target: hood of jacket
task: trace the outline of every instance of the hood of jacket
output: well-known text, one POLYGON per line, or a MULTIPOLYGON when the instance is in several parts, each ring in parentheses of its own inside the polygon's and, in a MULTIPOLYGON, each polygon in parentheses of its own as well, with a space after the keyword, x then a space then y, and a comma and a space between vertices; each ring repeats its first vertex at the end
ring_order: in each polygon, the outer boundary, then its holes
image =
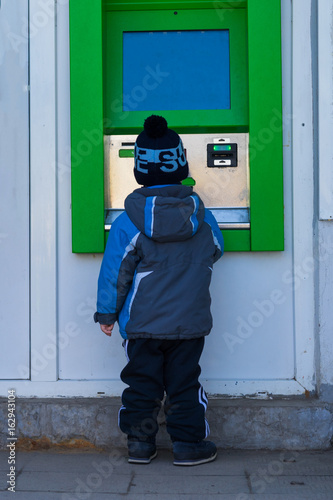
POLYGON ((125 203, 125 209, 127 214, 135 226, 144 234, 155 241, 162 242, 180 241, 188 239, 195 235, 203 223, 205 214, 205 211, 203 203, 197 194, 193 192, 192 187, 180 185, 168 185, 164 186, 156 186, 149 188, 145 187, 137 189, 126 198, 125 203))

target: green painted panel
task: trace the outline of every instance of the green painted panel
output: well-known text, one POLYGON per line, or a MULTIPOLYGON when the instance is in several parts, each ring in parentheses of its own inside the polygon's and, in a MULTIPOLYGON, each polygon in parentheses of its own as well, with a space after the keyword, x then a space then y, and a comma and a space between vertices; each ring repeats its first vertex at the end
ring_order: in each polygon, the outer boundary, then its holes
MULTIPOLYGON (((112 2, 114 8, 145 10, 149 23, 158 17, 160 24, 154 24, 154 29, 184 29, 180 16, 169 12, 170 18, 165 26, 160 12, 150 12, 150 9, 181 8, 187 9, 188 27, 193 28, 193 23, 200 29, 213 29, 233 26, 232 59, 237 59, 240 69, 237 86, 232 85, 232 97, 239 88, 240 104, 232 119, 223 114, 189 114, 185 112, 182 117, 167 116, 170 126, 175 127, 178 132, 250 131, 251 230, 223 230, 226 251, 283 250, 283 188, 282 165, 282 105, 280 0, 248 0, 248 11, 244 10, 245 2, 198 2, 192 1, 170 2, 166 0, 141 2, 134 0, 132 2, 112 2), (249 68, 247 68, 247 46, 249 57, 249 68), (203 10, 190 11, 194 7, 203 10), (242 7, 236 14, 236 7, 242 7)), ((102 48, 102 30, 104 39, 104 48, 113 50, 113 43, 119 41, 121 26, 116 26, 110 31, 110 16, 129 16, 131 29, 148 29, 144 20, 138 24, 138 12, 111 12, 104 15, 104 24, 102 29, 102 2, 86 0, 70 0, 71 104, 73 252, 103 252, 106 235, 104 231, 103 146, 103 128, 105 133, 139 133, 145 116, 120 119, 121 114, 114 109, 113 115, 103 114, 102 48)), ((106 72, 105 89, 110 84, 115 100, 121 93, 121 84, 115 75, 120 73, 114 70, 121 62, 116 53, 112 72, 105 51, 104 60, 106 72)), ((103 6, 109 10, 111 2, 106 0, 103 6)), ((113 102, 113 109, 120 103, 113 102)), ((151 110, 158 113, 164 110, 151 110)))
POLYGON ((72 168, 72 252, 104 252, 104 211, 103 118, 102 41, 102 9, 101 2, 92 2, 88 0, 70 0, 70 59, 71 91, 71 128, 72 168))
MULTIPOLYGON (((193 133, 203 134, 206 133, 217 133, 221 134, 234 133, 247 133, 249 129, 248 125, 240 126, 228 126, 222 125, 216 126, 200 126, 202 125, 194 126, 191 122, 190 126, 184 122, 184 125, 180 125, 178 126, 172 125, 170 121, 168 121, 170 128, 176 128, 178 134, 193 133)), ((139 134, 142 130, 142 126, 137 126, 125 127, 118 128, 105 126, 104 131, 104 135, 121 134, 139 134)), ((166 116, 166 111, 160 111, 156 113, 163 113, 163 116, 166 116)), ((106 124, 110 123, 110 119, 104 121, 106 124)))
POLYGON ((119 157, 122 158, 134 158, 134 149, 120 149, 119 152, 119 157))
POLYGON ((248 41, 249 63, 249 107, 250 161, 250 199, 251 221, 251 250, 257 251, 274 250, 283 250, 284 244, 283 175, 282 114, 281 42, 281 11, 280 0, 248 0, 248 41))
MULTIPOLYGON (((179 11, 176 16, 173 10, 140 12, 136 11, 109 12, 105 13, 105 24, 106 34, 104 39, 105 69, 105 86, 104 111, 105 119, 111 125, 106 127, 106 133, 135 133, 141 129, 145 118, 151 114, 162 114, 167 120, 170 127, 175 129, 180 133, 200 132, 217 130, 234 131, 248 131, 248 95, 247 72, 247 26, 246 9, 226 9, 222 17, 218 15, 215 9, 179 11), (207 30, 211 29, 228 29, 230 37, 230 59, 231 63, 230 74, 231 109, 213 110, 183 110, 179 111, 171 110, 155 109, 143 111, 135 111, 136 95, 133 88, 132 96, 127 96, 127 106, 134 109, 130 111, 122 111, 122 104, 123 94, 122 87, 123 65, 122 51, 123 31, 158 31, 207 30)), ((150 67, 147 71, 147 79, 158 83, 163 74, 150 67)), ((146 89, 142 86, 139 98, 146 89)))
MULTIPOLYGON (((246 251, 250 251, 250 230, 232 230, 222 230, 224 241, 224 252, 236 251, 241 252, 246 251)), ((109 231, 105 231, 105 246, 109 235, 109 231)))
MULTIPOLYGON (((250 251, 250 230, 222 230, 224 241, 224 251, 226 252, 235 251, 239 252, 250 251)), ((105 231, 105 246, 109 235, 109 231, 105 231)))
POLYGON ((250 230, 244 230, 246 229, 238 230, 234 230, 228 229, 230 230, 222 230, 224 241, 224 248, 226 252, 233 251, 250 251, 250 230))
POLYGON ((216 10, 219 15, 223 16, 222 9, 229 9, 246 8, 246 0, 213 0, 215 1, 207 0, 181 0, 177 1, 169 0, 162 0, 158 1, 152 0, 148 0, 144 1, 140 0, 122 1, 104 0, 103 4, 106 10, 146 10, 174 9, 178 10, 183 9, 204 9, 204 8, 216 10))

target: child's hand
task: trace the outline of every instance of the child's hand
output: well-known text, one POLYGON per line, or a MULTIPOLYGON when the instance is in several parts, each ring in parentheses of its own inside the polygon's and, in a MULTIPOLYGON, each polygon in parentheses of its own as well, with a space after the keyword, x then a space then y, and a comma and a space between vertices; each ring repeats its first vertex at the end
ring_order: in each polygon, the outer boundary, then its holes
POLYGON ((114 325, 115 324, 108 325, 104 325, 100 324, 100 327, 103 332, 108 336, 111 336, 114 325))

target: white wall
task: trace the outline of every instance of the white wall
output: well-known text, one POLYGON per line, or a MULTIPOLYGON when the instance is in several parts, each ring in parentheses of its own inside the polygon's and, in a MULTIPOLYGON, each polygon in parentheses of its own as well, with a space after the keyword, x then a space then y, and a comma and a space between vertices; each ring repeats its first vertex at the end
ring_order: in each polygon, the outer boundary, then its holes
MULTIPOLYGON (((315 288, 313 225, 314 220, 312 83, 311 34, 311 0, 282 0, 283 62, 285 232, 286 238, 285 251, 270 253, 228 253, 215 265, 212 288, 214 328, 207 340, 202 362, 202 377, 206 389, 211 393, 237 395, 267 392, 275 394, 303 394, 305 389, 311 391, 315 388, 314 374, 315 288)), ((32 153, 31 166, 33 186, 31 204, 35 222, 31 232, 32 244, 31 269, 32 339, 32 382, 16 383, 17 391, 22 395, 53 396, 95 396, 98 392, 117 396, 123 388, 118 375, 126 361, 117 329, 109 340, 91 320, 95 308, 97 279, 102 255, 76 255, 71 253, 70 140, 68 27, 68 1, 58 2, 56 30, 54 12, 43 10, 37 0, 30 0, 30 19, 39 25, 31 45, 31 116, 35 117, 32 123, 32 153), (43 186, 42 192, 38 191, 38 176, 43 186), (43 112, 46 108, 48 120, 43 122, 43 112)), ((0 387, 4 394, 8 386, 4 382, 0 387)), ((333 360, 329 353, 327 362, 333 360)))
POLYGON ((8 379, 29 378, 29 127, 28 104, 28 41, 24 23, 28 16, 27 2, 2 0, 0 12, 0 176, 0 276, 1 289, 0 312, 0 378, 8 379), (25 370, 18 369, 20 364, 26 366, 25 370))
POLYGON ((333 312, 333 189, 333 143, 332 139, 333 133, 333 53, 332 48, 333 40, 332 36, 333 16, 333 0, 318 0, 318 31, 320 35, 318 42, 318 88, 319 92, 318 111, 318 157, 319 163, 318 204, 319 220, 317 228, 318 239, 316 251, 319 271, 318 292, 318 327, 319 331, 318 356, 319 360, 318 381, 319 390, 323 396, 332 401, 333 397, 333 312))
MULTIPOLYGON (((281 253, 251 254, 247 253, 227 254, 215 267, 212 287, 214 326, 212 334, 207 338, 205 354, 202 359, 202 378, 206 380, 205 385, 210 392, 239 392, 235 382, 257 380, 257 390, 268 384, 262 381, 276 380, 291 381, 295 375, 293 300, 293 285, 285 281, 284 274, 292 269, 292 209, 290 140, 287 133, 291 126, 290 121, 286 124, 285 185, 286 227, 286 251, 281 253), (227 388, 224 381, 230 381, 227 388), (273 304, 271 297, 278 302, 273 304), (259 310, 265 308, 264 313, 259 310)), ((71 254, 70 195, 69 176, 63 174, 58 185, 58 220, 59 329, 64 333, 69 324, 77 328, 78 334, 68 340, 68 344, 59 352, 59 377, 64 380, 88 379, 97 380, 117 379, 125 361, 118 332, 114 332, 111 340, 102 334, 92 320, 96 291, 96 283, 102 256, 80 256, 71 254)), ((69 164, 66 155, 69 145, 68 61, 58 67, 58 76, 62 79, 60 88, 68 90, 58 95, 59 112, 58 117, 61 124, 61 140, 59 144, 59 161, 64 165, 69 164)), ((65 39, 63 33, 58 39, 67 58, 65 39)), ((285 67, 286 86, 290 85, 290 67, 285 67)), ((291 45, 285 44, 284 49, 287 60, 291 45)), ((272 391, 283 390, 275 384, 270 386, 272 391)))

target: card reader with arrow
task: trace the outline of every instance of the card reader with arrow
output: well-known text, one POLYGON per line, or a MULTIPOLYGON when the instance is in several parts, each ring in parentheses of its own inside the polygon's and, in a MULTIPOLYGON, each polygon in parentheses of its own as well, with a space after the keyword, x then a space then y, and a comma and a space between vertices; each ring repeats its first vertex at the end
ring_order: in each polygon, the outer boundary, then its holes
POLYGON ((237 143, 219 144, 213 143, 215 144, 207 144, 207 166, 212 168, 217 167, 237 167, 237 143))

